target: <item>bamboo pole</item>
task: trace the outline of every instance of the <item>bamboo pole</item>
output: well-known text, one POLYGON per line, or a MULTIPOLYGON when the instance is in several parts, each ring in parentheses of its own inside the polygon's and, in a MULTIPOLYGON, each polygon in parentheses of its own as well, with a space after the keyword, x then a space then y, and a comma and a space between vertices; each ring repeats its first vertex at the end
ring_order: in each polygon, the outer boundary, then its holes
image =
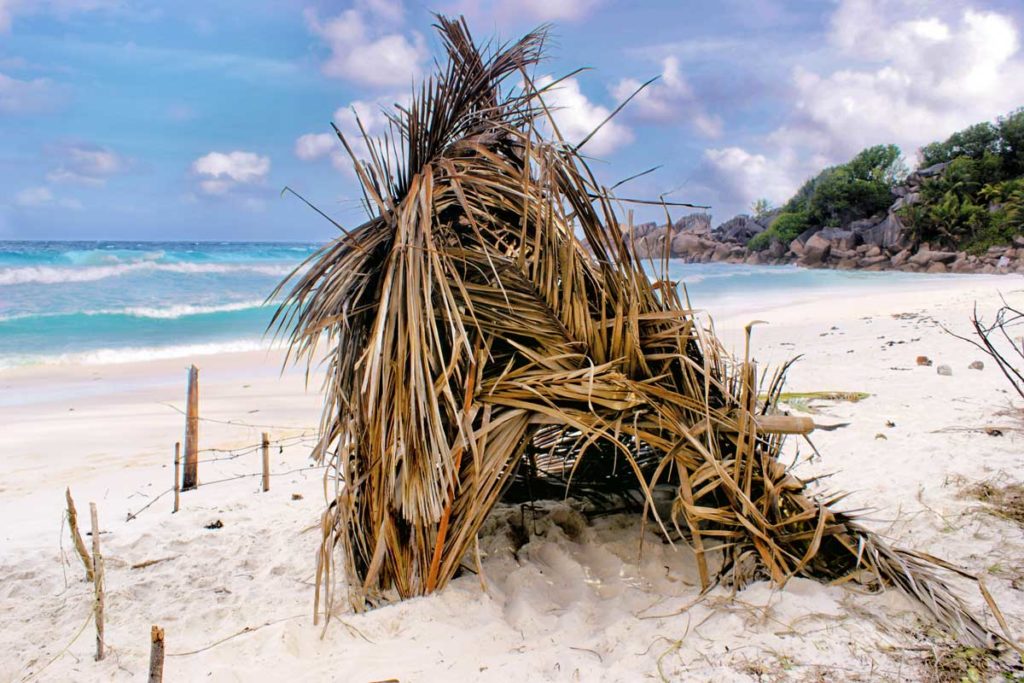
POLYGON ((163 679, 164 657, 165 642, 164 637, 164 629, 154 624, 151 629, 151 652, 149 672, 149 683, 162 683, 163 679))
POLYGON ((180 504, 181 476, 181 459, 180 457, 181 443, 176 441, 174 449, 174 498, 173 513, 179 512, 180 504))
POLYGON ((104 578, 103 561, 100 549, 100 533, 96 503, 90 502, 90 512, 92 532, 92 557, 94 569, 95 609, 94 608, 96 631, 96 653, 95 658, 98 662, 103 659, 105 654, 104 631, 104 578))
POLYGON ((77 521, 77 511, 69 487, 66 488, 67 516, 72 540, 77 552, 83 563, 86 573, 86 581, 93 582, 93 563, 81 534, 77 521))
POLYGON ((194 364, 189 367, 187 394, 187 406, 185 440, 185 460, 184 477, 181 490, 186 491, 198 487, 198 433, 199 411, 198 402, 199 398, 198 369, 194 364))
POLYGON ((263 431, 262 436, 262 488, 263 492, 269 491, 270 483, 269 458, 269 437, 267 433, 263 431))

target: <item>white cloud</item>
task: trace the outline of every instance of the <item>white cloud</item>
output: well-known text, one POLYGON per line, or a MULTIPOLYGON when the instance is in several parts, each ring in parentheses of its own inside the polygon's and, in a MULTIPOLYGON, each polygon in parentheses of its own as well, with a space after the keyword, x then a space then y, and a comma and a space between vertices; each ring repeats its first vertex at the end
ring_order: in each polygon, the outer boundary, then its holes
POLYGON ((1009 15, 951 7, 949 12, 911 0, 842 0, 831 20, 830 45, 838 67, 822 74, 799 66, 791 76, 795 103, 785 122, 760 140, 753 152, 736 148, 707 150, 706 169, 719 182, 736 177, 738 167, 757 177, 758 158, 764 158, 774 178, 735 192, 725 203, 746 201, 763 195, 777 202, 784 201, 805 180, 825 166, 846 161, 866 146, 894 142, 911 160, 921 145, 944 138, 960 128, 1004 114, 1024 102, 1024 60, 1021 55, 1018 29, 1009 15), (748 156, 742 165, 737 150, 748 156))
MULTIPOLYGON (((706 112, 699 99, 681 72, 678 57, 668 56, 661 61, 662 70, 659 79, 639 92, 627 106, 623 113, 638 120, 656 123, 670 123, 687 120, 702 136, 715 138, 721 135, 723 123, 719 117, 706 112)), ((618 100, 623 101, 635 92, 642 85, 641 81, 626 77, 612 87, 611 92, 618 100)))
MULTIPOLYGON (((29 80, 22 80, 0 73, 0 113, 20 114, 35 113, 53 109, 62 98, 53 83, 47 79, 41 78, 29 80)), ((0 5, 0 27, 3 19, 2 5, 0 5)))
MULTIPOLYGON (((359 158, 366 159, 369 155, 359 124, 372 137, 378 136, 384 132, 387 126, 386 109, 390 110, 398 103, 403 105, 408 103, 409 95, 404 96, 380 97, 373 100, 355 100, 335 111, 333 120, 359 158)), ((312 161, 329 157, 334 167, 354 175, 351 158, 334 132, 304 134, 297 139, 294 148, 295 156, 304 161, 312 161)))
POLYGON ((491 24, 496 22, 501 25, 520 24, 525 21, 534 22, 575 22, 587 18, 604 0, 453 0, 445 5, 441 11, 451 16, 464 15, 469 19, 471 25, 484 23, 491 24))
POLYGON ((598 5, 598 0, 502 0, 501 5, 508 11, 515 12, 520 15, 525 14, 536 20, 545 21, 576 21, 585 17, 594 8, 598 5))
POLYGON ((82 208, 81 202, 75 198, 59 197, 55 196, 50 188, 43 186, 25 188, 16 194, 15 199, 15 204, 24 208, 36 208, 54 205, 70 209, 78 210, 82 208))
MULTIPOLYGON (((570 144, 579 143, 605 120, 611 112, 609 108, 591 102, 582 91, 576 79, 571 78, 560 82, 542 95, 563 138, 570 144)), ((633 141, 634 137, 632 131, 614 118, 605 124, 583 148, 583 152, 592 155, 605 155, 633 141)), ((544 88, 555 81, 552 77, 546 75, 536 80, 535 84, 538 89, 544 88)))
POLYGON ((303 135, 296 140, 294 151, 298 158, 305 161, 312 161, 326 156, 337 148, 340 144, 335 135, 328 133, 317 134, 312 133, 303 135))
POLYGON ((47 174, 47 181, 59 183, 71 183, 89 185, 103 185, 110 176, 124 172, 130 164, 126 158, 108 148, 96 145, 83 143, 71 143, 58 148, 57 153, 60 158, 58 166, 47 174))
POLYGON ((314 11, 306 11, 306 18, 309 29, 328 44, 331 54, 321 67, 324 74, 372 86, 408 86, 420 71, 421 62, 428 56, 425 40, 421 34, 413 31, 406 35, 397 30, 392 30, 401 18, 401 5, 385 0, 366 0, 332 18, 321 20, 314 11))
POLYGON ((199 179, 199 188, 204 194, 218 196, 225 195, 237 188, 261 183, 267 179, 271 165, 269 157, 243 151, 211 152, 195 160, 192 165, 192 171, 199 179))

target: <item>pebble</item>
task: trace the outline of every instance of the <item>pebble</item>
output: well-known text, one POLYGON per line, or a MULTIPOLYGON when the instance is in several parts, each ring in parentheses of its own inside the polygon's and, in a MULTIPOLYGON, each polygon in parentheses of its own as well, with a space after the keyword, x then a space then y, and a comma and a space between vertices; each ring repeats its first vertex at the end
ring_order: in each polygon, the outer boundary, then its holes
POLYGON ((971 363, 968 367, 973 370, 984 370, 984 364, 981 360, 976 360, 971 363))
POLYGON ((951 368, 947 365, 941 365, 937 367, 937 374, 945 376, 951 376, 953 373, 951 368))

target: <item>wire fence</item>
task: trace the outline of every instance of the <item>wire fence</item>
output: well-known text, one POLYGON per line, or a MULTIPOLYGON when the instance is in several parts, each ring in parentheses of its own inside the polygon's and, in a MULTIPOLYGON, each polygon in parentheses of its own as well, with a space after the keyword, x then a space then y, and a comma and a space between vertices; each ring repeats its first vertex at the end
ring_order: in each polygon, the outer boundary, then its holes
MULTIPOLYGON (((316 429, 253 424, 237 420, 221 420, 210 418, 198 417, 200 421, 251 428, 274 428, 291 431, 297 429, 302 429, 299 434, 228 448, 211 447, 197 450, 197 465, 227 462, 262 452, 264 448, 276 448, 279 454, 283 453, 285 448, 308 447, 311 452, 318 441, 316 429), (202 456, 209 453, 209 457, 202 456)), ((258 477, 272 478, 286 476, 301 472, 324 470, 327 465, 316 465, 311 462, 306 466, 277 472, 264 471, 246 472, 216 479, 200 482, 201 487, 258 477)), ((139 509, 127 513, 126 521, 130 522, 167 495, 180 491, 179 487, 182 482, 176 480, 173 485, 152 497, 139 509)), ((175 406, 167 404, 181 414, 187 414, 175 406)))

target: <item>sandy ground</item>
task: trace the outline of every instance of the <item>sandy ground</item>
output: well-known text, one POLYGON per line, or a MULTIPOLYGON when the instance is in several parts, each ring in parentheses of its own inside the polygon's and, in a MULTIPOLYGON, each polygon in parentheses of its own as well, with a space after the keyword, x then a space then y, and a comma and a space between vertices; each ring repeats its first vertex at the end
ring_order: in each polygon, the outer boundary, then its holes
MULTIPOLYGON (((585 523, 570 504, 550 504, 532 511, 503 507, 495 511, 482 536, 484 580, 468 573, 439 594, 358 614, 340 612, 325 631, 312 623, 314 553, 324 498, 322 472, 307 461, 309 435, 318 418, 318 386, 306 391, 301 371, 280 372, 280 356, 250 353, 123 365, 23 368, 0 376, 0 680, 140 680, 147 670, 151 624, 167 630, 166 680, 232 681, 637 680, 794 681, 960 680, 960 674, 935 666, 936 653, 961 665, 965 659, 899 594, 865 595, 799 578, 780 590, 759 582, 734 593, 720 587, 701 600, 691 552, 665 544, 648 530, 641 557, 639 520, 618 514, 585 523), (87 526, 89 501, 98 503, 107 576, 107 660, 93 662, 92 595, 63 523, 64 487, 70 485, 87 526), (201 366, 202 444, 204 451, 198 491, 182 493, 182 510, 172 515, 170 493, 138 512, 172 485, 172 444, 182 438, 186 364, 201 366), (264 430, 273 438, 271 491, 259 491, 259 454, 251 450, 264 430), (520 526, 531 532, 527 544, 516 548, 512 540, 520 526)), ((718 332, 738 351, 744 323, 755 318, 771 323, 755 328, 754 354, 763 364, 805 354, 790 374, 790 391, 864 391, 872 395, 859 403, 824 403, 819 422, 850 422, 849 427, 812 435, 821 457, 808 460, 807 444, 790 443, 800 476, 830 473, 829 489, 852 491, 846 509, 865 509, 866 523, 899 545, 931 552, 983 576, 1017 636, 1024 634, 1024 531, 961 492, 978 481, 1020 482, 1024 468, 1024 424, 1002 377, 990 362, 981 372, 966 367, 982 355, 940 330, 939 323, 965 333, 972 305, 993 312, 1000 293, 1024 306, 1024 279, 1000 279, 960 279, 869 298, 836 298, 718 320, 718 332), (914 362, 920 354, 953 368, 949 378, 914 362), (1002 437, 976 429, 986 425, 1001 426, 1002 437)), ((980 613, 985 604, 973 585, 958 581, 966 600, 980 613)))

